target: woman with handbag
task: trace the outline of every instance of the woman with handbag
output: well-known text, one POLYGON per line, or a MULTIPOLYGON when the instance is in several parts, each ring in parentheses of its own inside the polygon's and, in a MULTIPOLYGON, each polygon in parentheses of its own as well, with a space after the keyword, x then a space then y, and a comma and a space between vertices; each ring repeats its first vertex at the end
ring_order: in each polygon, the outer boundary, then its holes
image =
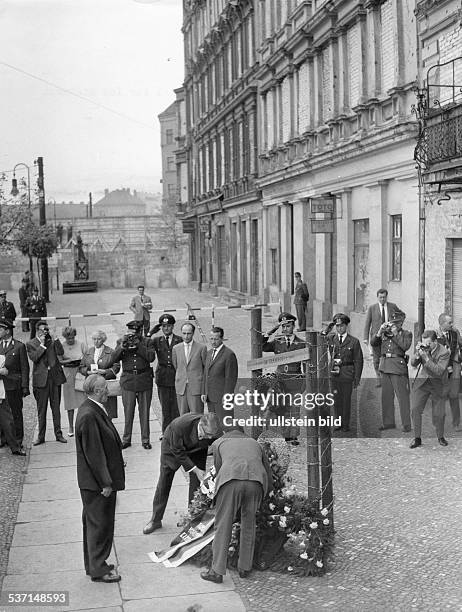
POLYGON ((62 344, 64 351, 63 355, 58 357, 62 366, 66 381, 62 386, 62 390, 64 399, 64 406, 68 416, 69 427, 68 436, 71 437, 74 435, 74 411, 77 410, 81 402, 75 390, 75 381, 77 372, 86 349, 86 345, 77 341, 76 336, 77 333, 74 327, 68 326, 62 329, 62 335, 65 341, 62 344))
MULTIPOLYGON (((104 331, 96 330, 92 335, 94 346, 87 349, 84 353, 80 363, 79 372, 84 377, 94 373, 99 374, 107 380, 109 389, 110 395, 105 406, 108 416, 112 419, 117 418, 117 395, 120 395, 120 387, 118 384, 117 375, 120 369, 120 363, 115 363, 112 367, 108 367, 112 357, 114 350, 104 344, 108 338, 104 331)), ((84 399, 82 392, 82 402, 84 399)), ((81 379, 82 385, 84 379, 81 379)))

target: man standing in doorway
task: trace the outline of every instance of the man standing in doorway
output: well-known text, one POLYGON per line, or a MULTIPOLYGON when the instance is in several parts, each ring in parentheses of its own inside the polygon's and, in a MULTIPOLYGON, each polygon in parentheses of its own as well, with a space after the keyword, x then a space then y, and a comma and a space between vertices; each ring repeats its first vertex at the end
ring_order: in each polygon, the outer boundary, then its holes
POLYGON ((299 326, 298 331, 306 331, 306 311, 307 303, 309 299, 309 292, 306 283, 302 281, 300 272, 296 272, 294 276, 295 278, 294 299, 294 303, 296 310, 299 326))
MULTIPOLYGON (((377 296, 378 302, 368 307, 363 337, 365 344, 369 345, 370 341, 375 337, 382 324, 390 321, 391 316, 395 310, 399 310, 396 304, 388 302, 388 293, 387 289, 381 288, 377 291, 377 296)), ((374 369, 376 373, 377 381, 376 387, 381 387, 381 381, 379 369, 379 364, 381 352, 380 342, 371 346, 374 369)))

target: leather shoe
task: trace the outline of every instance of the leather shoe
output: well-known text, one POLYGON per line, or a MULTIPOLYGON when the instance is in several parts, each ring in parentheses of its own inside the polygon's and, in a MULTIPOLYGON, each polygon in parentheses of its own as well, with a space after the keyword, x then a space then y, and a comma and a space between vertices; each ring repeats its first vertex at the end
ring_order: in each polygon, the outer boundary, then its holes
POLYGON ((122 449, 125 449, 131 446, 131 442, 123 442, 122 445, 122 449))
POLYGON ((415 438, 413 442, 411 443, 410 448, 413 449, 421 446, 422 444, 421 438, 415 438))
POLYGON ((379 427, 379 431, 383 431, 392 429, 396 429, 396 425, 391 425, 391 424, 389 425, 383 425, 379 427))
POLYGON ((23 449, 21 448, 15 451, 12 451, 13 456, 14 455, 21 456, 26 456, 26 451, 23 449))
POLYGON ((448 443, 444 437, 440 437, 442 438, 438 438, 438 441, 441 446, 448 446, 448 443))
POLYGON ((300 445, 300 441, 299 443, 298 439, 295 438, 291 440, 290 443, 292 446, 296 446, 300 445))
POLYGON ((244 570, 238 569, 238 573, 240 578, 247 578, 250 574, 250 570, 244 570))
POLYGON ((102 576, 94 577, 90 579, 94 582, 96 582, 113 583, 118 582, 121 580, 121 576, 114 570, 109 573, 102 576))
POLYGON ((56 441, 60 442, 61 443, 67 443, 67 440, 61 435, 56 437, 56 441))
POLYGON ((142 444, 144 445, 142 445, 144 449, 150 450, 152 449, 152 445, 148 442, 144 443, 142 444))
POLYGON ((143 534, 147 535, 152 533, 156 530, 162 528, 162 522, 160 521, 154 521, 152 520, 147 523, 143 529, 143 534))
POLYGON ((33 442, 33 446, 37 446, 45 443, 45 440, 38 439, 33 442))
POLYGON ((206 571, 201 572, 200 575, 202 579, 213 582, 218 584, 223 582, 223 576, 219 574, 218 574, 211 568, 206 571))

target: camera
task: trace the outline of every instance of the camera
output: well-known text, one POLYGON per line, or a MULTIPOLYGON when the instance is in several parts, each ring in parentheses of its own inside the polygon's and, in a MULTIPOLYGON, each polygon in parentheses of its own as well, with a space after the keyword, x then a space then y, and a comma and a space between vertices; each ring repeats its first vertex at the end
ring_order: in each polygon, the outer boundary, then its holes
POLYGON ((320 333, 322 336, 326 336, 331 332, 335 325, 335 323, 334 322, 330 322, 320 333))
POLYGON ((340 367, 341 369, 342 362, 341 358, 334 358, 332 359, 331 370, 331 374, 337 377, 340 373, 340 367))
POLYGON ((139 344, 138 337, 135 332, 132 332, 125 335, 124 335, 122 344, 123 348, 130 350, 135 350, 139 344))
POLYGON ((393 336, 392 327, 393 324, 387 321, 385 329, 383 331, 383 335, 386 337, 391 337, 393 336))
POLYGON ((418 350, 421 350, 427 352, 429 352, 431 349, 431 347, 422 343, 419 342, 416 346, 417 351, 418 350))

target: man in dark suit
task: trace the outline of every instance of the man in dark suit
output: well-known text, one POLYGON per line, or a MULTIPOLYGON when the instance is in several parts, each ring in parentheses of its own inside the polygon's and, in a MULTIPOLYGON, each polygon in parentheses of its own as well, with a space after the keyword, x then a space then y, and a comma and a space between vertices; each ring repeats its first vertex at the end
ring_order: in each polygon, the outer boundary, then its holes
POLYGON ((338 313, 332 318, 335 325, 335 333, 328 336, 328 344, 331 361, 332 387, 335 398, 336 418, 341 417, 341 425, 334 429, 346 432, 350 431, 351 398, 352 392, 360 383, 363 366, 363 354, 359 340, 346 332, 351 319, 344 313, 338 313))
POLYGON ((300 272, 295 272, 294 277, 295 277, 294 298, 294 304, 296 309, 299 326, 298 331, 306 331, 306 309, 309 298, 309 292, 306 283, 302 281, 302 278, 300 272))
MULTIPOLYGON (((282 312, 278 318, 278 324, 266 334, 263 335, 263 341, 262 350, 265 352, 273 352, 277 354, 303 349, 307 344, 294 334, 294 330, 296 317, 289 312, 282 312), (272 334, 278 330, 281 325, 282 336, 276 337, 273 341, 269 339, 272 334)), ((277 371, 282 381, 285 393, 295 394, 299 394, 303 391, 305 382, 302 365, 302 363, 295 361, 291 363, 277 366, 277 371)), ((295 425, 289 425, 281 428, 282 434, 286 441, 295 446, 299 445, 298 436, 300 432, 300 428, 295 425)), ((300 415, 300 404, 293 401, 287 400, 284 409, 284 417, 298 419, 300 415)))
POLYGON ((15 308, 12 302, 7 301, 7 290, 0 290, 0 318, 4 318, 13 322, 17 316, 15 308))
POLYGON ((213 440, 219 437, 222 433, 216 417, 212 412, 204 415, 189 413, 180 416, 171 422, 165 431, 161 447, 160 470, 159 478, 153 501, 152 517, 143 530, 143 534, 149 534, 162 527, 162 520, 167 504, 175 473, 181 466, 189 475, 189 504, 205 473, 207 451, 213 440))
POLYGON ((191 322, 183 323, 181 330, 183 339, 182 344, 178 344, 173 348, 172 355, 172 360, 175 371, 175 387, 180 415, 186 414, 190 412, 198 414, 202 414, 204 410, 204 405, 201 398, 204 368, 206 359, 207 347, 193 340, 195 327, 191 322))
POLYGON ((381 357, 380 343, 372 345, 372 340, 376 335, 378 330, 383 323, 389 322, 392 314, 395 310, 399 310, 396 304, 388 302, 388 291, 382 288, 377 291, 377 296, 378 302, 370 306, 367 311, 363 337, 367 345, 371 340, 371 346, 373 363, 377 378, 377 386, 380 387, 381 383, 379 367, 380 355, 381 357))
MULTIPOLYGON (((27 318, 26 303, 29 296, 29 293, 27 285, 27 281, 23 278, 19 292, 18 290, 21 313, 21 318, 27 318)), ((29 321, 22 321, 22 332, 29 332, 30 330, 29 321)))
POLYGON ((126 324, 127 333, 117 341, 117 346, 108 364, 108 368, 121 360, 122 366, 122 373, 120 381, 125 418, 125 424, 123 436, 123 449, 130 447, 132 434, 135 406, 138 402, 138 408, 141 431, 141 440, 143 448, 149 450, 153 448, 150 442, 150 427, 149 422, 153 385, 153 373, 150 364, 155 358, 155 351, 148 339, 142 337, 142 321, 132 321, 126 324))
POLYGON ((108 394, 107 383, 103 377, 97 374, 92 374, 84 381, 84 388, 87 398, 79 408, 75 425, 75 438, 77 457, 77 474, 83 507, 82 517, 84 561, 86 573, 93 581, 109 583, 120 581, 121 577, 112 565, 108 565, 106 561, 110 554, 113 542, 117 490, 125 490, 125 474, 121 440, 104 407, 108 394))
POLYGON ((14 425, 14 433, 19 446, 21 447, 24 435, 23 412, 23 398, 30 394, 29 387, 29 364, 26 349, 23 343, 13 338, 14 323, 6 319, 0 319, 0 355, 4 355, 5 359, 4 367, 8 373, 1 377, 4 385, 7 400, 13 417, 14 425))
POLYGON ((422 415, 428 400, 432 400, 432 421, 435 428, 439 444, 443 446, 449 446, 444 436, 445 404, 445 388, 447 384, 448 374, 447 370, 450 358, 450 351, 437 341, 437 336, 435 330, 425 330, 422 335, 422 341, 416 345, 416 351, 411 361, 411 365, 418 368, 413 384, 411 399, 412 412, 415 440, 411 443, 410 448, 416 448, 422 445, 421 435, 422 415))
POLYGON ((212 445, 215 468, 217 472, 214 498, 216 505, 215 534, 212 546, 213 554, 211 569, 201 573, 202 579, 216 583, 221 583, 226 572, 229 544, 236 516, 240 511, 240 541, 238 565, 239 577, 244 578, 248 576, 252 568, 256 533, 256 515, 262 500, 273 487, 271 469, 265 452, 259 443, 236 428, 227 432, 212 445))
POLYGON ((32 292, 32 296, 27 298, 25 307, 26 309, 26 313, 30 320, 30 339, 35 338, 36 334, 36 326, 38 321, 43 317, 47 317, 47 310, 46 303, 43 297, 39 296, 37 287, 35 287, 32 292))
POLYGON ((50 403, 56 440, 62 443, 68 443, 62 435, 60 409, 61 393, 61 386, 67 381, 57 356, 64 354, 64 350, 59 339, 53 338, 49 332, 48 324, 44 321, 38 321, 36 327, 37 336, 26 344, 27 353, 33 363, 32 382, 34 396, 37 402, 38 418, 38 437, 32 445, 36 446, 45 443, 46 425, 46 417, 48 402, 50 403))
POLYGON ((448 367, 448 380, 444 392, 445 397, 449 398, 449 403, 452 415, 452 424, 455 429, 458 429, 460 424, 460 415, 459 394, 461 374, 461 364, 462 358, 461 354, 462 340, 459 330, 454 326, 452 316, 443 312, 439 317, 439 329, 438 342, 447 348, 450 352, 450 357, 448 367))
POLYGON ((157 358, 157 367, 155 373, 155 380, 157 387, 158 395, 162 410, 162 434, 173 419, 179 416, 179 413, 175 388, 175 371, 172 358, 173 347, 183 341, 181 337, 173 333, 175 318, 170 314, 164 314, 159 317, 159 323, 153 327, 147 335, 149 337, 162 329, 162 334, 152 339, 152 345, 155 350, 157 358))
MULTIPOLYGON (((210 339, 212 348, 207 352, 204 373, 202 396, 203 403, 207 402, 208 411, 215 413, 221 426, 223 427, 223 420, 225 413, 223 406, 223 396, 226 394, 233 394, 236 386, 238 375, 238 363, 235 353, 223 344, 224 330, 220 327, 216 327, 211 328, 210 339)), ((226 411, 227 416, 233 417, 233 411, 226 411)))
POLYGON ((402 431, 407 433, 411 430, 410 407, 410 393, 406 351, 410 348, 412 341, 412 332, 401 329, 405 319, 405 313, 397 309, 392 314, 389 321, 382 324, 371 341, 371 347, 379 346, 381 351, 379 367, 382 383, 382 422, 381 431, 395 428, 394 396, 397 396, 400 409, 402 431))

